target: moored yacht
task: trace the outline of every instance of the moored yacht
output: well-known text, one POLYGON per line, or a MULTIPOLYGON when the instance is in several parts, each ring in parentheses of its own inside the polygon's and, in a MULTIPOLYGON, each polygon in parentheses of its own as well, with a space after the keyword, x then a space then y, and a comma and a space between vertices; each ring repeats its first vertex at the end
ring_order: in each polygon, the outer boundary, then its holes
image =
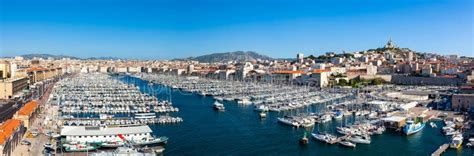
POLYGON ((134 118, 139 119, 151 119, 156 118, 156 114, 154 113, 138 113, 134 115, 134 118))
POLYGON ((369 136, 367 135, 355 135, 357 136, 352 136, 350 140, 350 141, 354 143, 369 144, 371 143, 371 140, 369 136))
POLYGON ((421 122, 421 121, 416 123, 412 120, 408 120, 405 126, 404 125, 403 131, 406 135, 410 135, 416 133, 420 131, 425 127, 425 123, 421 122))
POLYGON ((450 147, 452 148, 456 148, 456 149, 461 147, 463 142, 463 138, 462 134, 456 134, 458 135, 454 135, 451 140, 450 147))
POLYGON ((214 109, 220 111, 224 111, 225 109, 224 105, 221 103, 217 101, 216 100, 213 106, 214 109))

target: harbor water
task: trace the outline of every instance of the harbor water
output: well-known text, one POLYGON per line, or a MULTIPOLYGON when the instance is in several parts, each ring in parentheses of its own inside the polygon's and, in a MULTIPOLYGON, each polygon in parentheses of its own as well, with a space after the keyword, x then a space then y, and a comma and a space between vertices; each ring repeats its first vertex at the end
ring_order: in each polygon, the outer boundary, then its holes
MULTIPOLYGON (((169 115, 182 117, 184 122, 175 124, 155 125, 150 125, 157 136, 167 136, 169 140, 166 146, 165 155, 384 155, 411 156, 430 155, 441 145, 450 141, 449 136, 444 136, 439 128, 433 128, 428 125, 420 132, 409 136, 402 135, 398 132, 387 131, 381 135, 373 135, 371 144, 366 145, 358 144, 356 148, 347 148, 337 144, 331 145, 316 141, 311 138, 309 144, 302 146, 298 142, 304 134, 305 128, 295 128, 277 123, 277 117, 282 117, 285 113, 270 112, 265 119, 260 119, 259 113, 254 111, 254 105, 240 105, 235 102, 223 101, 226 111, 220 112, 212 109, 214 99, 209 96, 202 96, 155 84, 150 84, 146 81, 129 76, 117 76, 117 78, 127 83, 139 86, 140 91, 157 96, 160 100, 172 99, 173 106, 179 108, 179 112, 169 113, 169 115)), ((311 131, 322 131, 336 134, 335 127, 351 123, 355 120, 352 116, 341 120, 317 125, 311 131)), ((474 150, 464 147, 460 150, 448 149, 443 155, 474 155, 474 150)), ((443 123, 438 120, 437 124, 440 128, 443 123)))

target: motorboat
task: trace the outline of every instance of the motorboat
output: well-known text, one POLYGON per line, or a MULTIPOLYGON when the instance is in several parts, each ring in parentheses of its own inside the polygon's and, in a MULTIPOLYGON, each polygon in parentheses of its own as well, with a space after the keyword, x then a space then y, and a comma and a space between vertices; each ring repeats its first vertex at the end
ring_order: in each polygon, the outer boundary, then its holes
POLYGON ((151 119, 156 118, 156 114, 154 113, 138 113, 134 115, 134 118, 139 119, 151 119))
POLYGON ((416 133, 420 131, 425 127, 425 123, 419 122, 415 123, 413 120, 408 120, 406 124, 403 129, 403 131, 406 135, 410 135, 416 133))
POLYGON ((352 148, 356 147, 356 144, 349 141, 343 141, 339 142, 339 144, 344 146, 347 147, 354 147, 352 148))
POLYGON ((339 120, 337 119, 342 119, 344 114, 340 111, 336 111, 333 117, 334 119, 339 120))
POLYGON ((371 140, 369 136, 367 135, 354 135, 356 136, 352 136, 350 139, 350 141, 354 143, 369 144, 371 143, 371 140))
POLYGON ((260 106, 256 106, 255 111, 257 111, 264 112, 269 111, 269 107, 264 105, 258 105, 260 106))
POLYGON ((100 147, 109 148, 113 148, 120 147, 125 145, 125 143, 120 141, 117 141, 113 142, 104 142, 100 144, 100 147))
POLYGON ((286 125, 292 126, 299 127, 300 125, 298 122, 294 121, 292 117, 287 116, 281 117, 277 118, 277 120, 281 123, 282 123, 286 125))
POLYGON ((167 143, 168 138, 163 136, 164 137, 157 137, 159 138, 152 137, 144 138, 140 140, 134 140, 132 141, 132 145, 137 146, 146 146, 154 144, 167 143))
POLYGON ((92 151, 97 149, 97 147, 95 146, 90 145, 86 144, 63 144, 64 150, 68 152, 77 152, 92 151))
POLYGON ((213 106, 214 109, 220 111, 224 111, 225 109, 224 105, 221 103, 217 101, 216 100, 213 106))
POLYGON ((329 134, 319 133, 312 133, 313 138, 319 141, 321 141, 327 143, 331 143, 337 139, 337 137, 329 134))
POLYGON ((451 140, 450 147, 452 148, 456 148, 454 149, 460 148, 463 142, 463 138, 462 134, 456 134, 458 135, 454 135, 451 140))

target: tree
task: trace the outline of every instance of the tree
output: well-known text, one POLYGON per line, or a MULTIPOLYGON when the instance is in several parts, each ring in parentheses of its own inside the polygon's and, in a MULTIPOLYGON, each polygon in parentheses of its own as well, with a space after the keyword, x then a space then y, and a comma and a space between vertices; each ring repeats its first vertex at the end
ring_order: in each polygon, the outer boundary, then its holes
POLYGON ((343 79, 339 79, 339 85, 342 86, 347 86, 348 84, 347 80, 343 79))
POLYGON ((385 83, 385 81, 381 78, 376 78, 372 80, 372 85, 379 85, 385 83))

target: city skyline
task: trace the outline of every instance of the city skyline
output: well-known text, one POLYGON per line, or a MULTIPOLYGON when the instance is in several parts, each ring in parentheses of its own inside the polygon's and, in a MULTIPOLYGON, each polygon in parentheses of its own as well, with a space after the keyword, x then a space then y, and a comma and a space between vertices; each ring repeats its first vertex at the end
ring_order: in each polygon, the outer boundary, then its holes
POLYGON ((432 52, 445 55, 450 54, 473 56, 472 31, 472 8, 471 1, 402 1, 368 1, 360 4, 354 1, 334 2, 325 1, 309 2, 298 2, 280 1, 276 3, 231 1, 221 2, 212 1, 183 3, 162 1, 158 2, 144 1, 140 4, 129 1, 121 1, 113 3, 106 1, 81 3, 73 1, 62 2, 50 1, 40 3, 25 1, 17 2, 2 0, 1 23, 1 56, 12 56, 33 53, 61 54, 80 57, 111 56, 134 59, 165 59, 182 58, 220 52, 243 51, 253 51, 276 58, 291 58, 297 53, 313 54, 317 55, 330 51, 339 53, 343 51, 352 52, 382 47, 390 37, 399 46, 421 52, 432 52))

